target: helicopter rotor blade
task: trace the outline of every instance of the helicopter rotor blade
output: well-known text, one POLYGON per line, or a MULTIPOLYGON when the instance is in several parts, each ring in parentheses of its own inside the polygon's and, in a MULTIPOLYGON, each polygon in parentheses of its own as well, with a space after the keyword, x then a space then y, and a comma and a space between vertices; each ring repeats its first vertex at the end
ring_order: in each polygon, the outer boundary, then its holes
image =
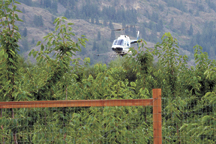
POLYGON ((122 31, 135 25, 130 25, 123 28, 119 29, 115 29, 112 31, 122 31))
POLYGON ((126 28, 121 28, 123 29, 115 29, 112 31, 122 31, 126 28))

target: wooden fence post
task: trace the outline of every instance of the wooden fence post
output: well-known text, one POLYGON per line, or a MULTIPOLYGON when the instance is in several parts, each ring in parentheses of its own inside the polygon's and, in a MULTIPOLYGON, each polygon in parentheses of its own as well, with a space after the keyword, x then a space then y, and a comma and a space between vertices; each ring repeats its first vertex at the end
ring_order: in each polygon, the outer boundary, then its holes
POLYGON ((162 120, 161 111, 162 113, 161 106, 161 89, 153 89, 153 130, 154 144, 162 144, 162 120))

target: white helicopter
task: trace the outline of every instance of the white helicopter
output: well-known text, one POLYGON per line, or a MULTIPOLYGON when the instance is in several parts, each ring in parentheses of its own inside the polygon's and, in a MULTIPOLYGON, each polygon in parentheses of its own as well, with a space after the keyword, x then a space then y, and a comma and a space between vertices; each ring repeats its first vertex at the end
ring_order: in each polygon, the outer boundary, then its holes
MULTIPOLYGON (((129 48, 130 48, 132 43, 133 44, 140 42, 139 39, 139 30, 137 33, 137 40, 130 40, 130 38, 126 35, 120 35, 117 39, 116 38, 113 42, 111 49, 116 53, 121 56, 123 56, 127 54, 129 54, 132 52, 129 52, 129 48)), ((125 29, 117 29, 114 31, 120 31, 125 29)))

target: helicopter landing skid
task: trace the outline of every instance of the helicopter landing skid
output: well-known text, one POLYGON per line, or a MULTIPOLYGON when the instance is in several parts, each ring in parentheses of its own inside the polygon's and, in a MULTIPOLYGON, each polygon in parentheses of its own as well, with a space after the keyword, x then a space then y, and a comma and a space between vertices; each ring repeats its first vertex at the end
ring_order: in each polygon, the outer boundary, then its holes
POLYGON ((117 53, 118 55, 123 57, 123 56, 127 54, 128 53, 123 53, 125 52, 121 53, 117 53))

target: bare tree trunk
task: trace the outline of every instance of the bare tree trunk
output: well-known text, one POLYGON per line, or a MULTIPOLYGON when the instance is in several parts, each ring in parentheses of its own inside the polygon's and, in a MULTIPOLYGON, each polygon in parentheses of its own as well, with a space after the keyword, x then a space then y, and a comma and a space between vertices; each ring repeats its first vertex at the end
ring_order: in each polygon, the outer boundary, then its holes
POLYGON ((176 125, 178 138, 179 140, 179 144, 181 144, 180 133, 179 132, 178 125, 176 125))
MULTIPOLYGON (((16 128, 13 132, 13 134, 14 144, 18 144, 16 134, 16 128)), ((12 112, 12 119, 14 119, 14 110, 12 109, 11 108, 12 112)))
MULTIPOLYGON (((63 108, 63 115, 65 116, 66 115, 65 108, 63 108)), ((67 134, 66 133, 64 134, 64 141, 66 142, 65 138, 66 140, 67 134)), ((67 86, 66 86, 66 100, 67 100, 67 86)), ((65 128, 65 123, 63 119, 63 124, 65 128)), ((67 144, 67 143, 66 144, 67 144)))
MULTIPOLYGON (((2 140, 3 144, 5 144, 4 139, 4 134, 2 140)), ((0 117, 2 117, 2 110, 1 108, 0 117)), ((3 130, 3 125, 1 125, 1 129, 3 130)))
POLYGON ((67 86, 66 88, 66 101, 67 99, 67 86))
MULTIPOLYGON (((66 110, 65 112, 66 107, 63 107, 63 116, 65 117, 66 115, 66 110)), ((64 140, 66 144, 67 144, 66 141, 66 139, 67 135, 65 131, 64 136, 64 140)), ((64 120, 65 118, 63 118, 63 125, 64 129, 66 126, 64 120)))
POLYGON ((145 106, 145 121, 147 124, 147 111, 145 106))
POLYGON ((67 136, 65 132, 64 136, 64 140, 66 144, 68 144, 66 142, 66 138, 67 136))
MULTIPOLYGON (((44 109, 45 119, 45 128, 46 126, 46 113, 44 109)), ((46 131, 45 133, 45 139, 46 137, 46 131)))

